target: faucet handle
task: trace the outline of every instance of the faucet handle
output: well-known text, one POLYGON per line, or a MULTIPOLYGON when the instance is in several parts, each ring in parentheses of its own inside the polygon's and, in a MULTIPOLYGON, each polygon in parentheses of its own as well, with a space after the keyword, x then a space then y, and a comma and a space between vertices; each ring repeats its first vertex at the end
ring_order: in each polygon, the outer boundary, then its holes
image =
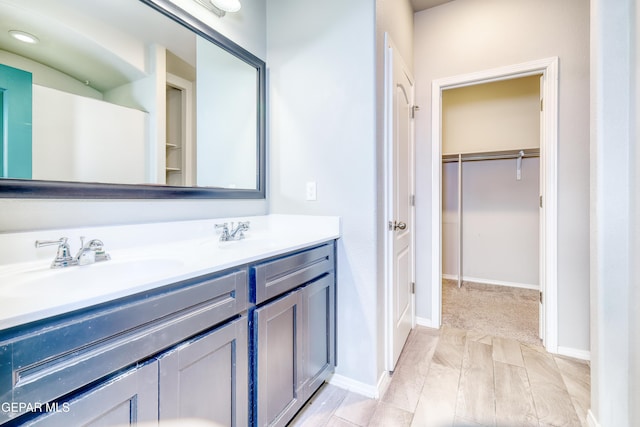
POLYGON ((224 222, 226 223, 216 224, 214 226, 216 231, 220 230, 220 241, 224 241, 228 240, 230 233, 229 235, 229 230, 228 223, 224 222))
POLYGON ((74 258, 71 254, 70 248, 68 244, 68 237, 62 237, 57 240, 35 240, 35 247, 39 248, 44 246, 57 245, 58 247, 57 253, 55 258, 51 265, 51 268, 56 268, 65 267, 74 263, 74 258))
POLYGON ((35 247, 37 248, 45 246, 56 245, 60 246, 62 245, 66 245, 69 238, 65 237, 61 237, 60 239, 56 240, 36 240, 35 243, 35 247))
POLYGON ((104 244, 101 240, 97 239, 93 239, 88 242, 87 247, 92 250, 99 252, 104 251, 104 244))
MULTIPOLYGON (((228 223, 224 222, 226 223, 219 224, 215 224, 215 229, 217 230, 221 230, 219 241, 226 241, 230 240, 230 232, 228 223)), ((231 223, 231 228, 233 228, 233 223, 231 223)))

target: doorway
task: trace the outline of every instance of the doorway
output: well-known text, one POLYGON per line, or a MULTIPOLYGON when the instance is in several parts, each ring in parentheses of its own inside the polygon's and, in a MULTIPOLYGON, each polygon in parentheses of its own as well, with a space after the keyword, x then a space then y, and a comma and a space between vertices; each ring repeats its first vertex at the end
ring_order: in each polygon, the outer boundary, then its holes
POLYGON ((556 204, 557 182, 556 162, 557 154, 557 103, 558 81, 558 59, 554 57, 541 60, 436 80, 432 86, 432 123, 439 124, 432 127, 432 311, 432 322, 434 327, 440 327, 442 320, 442 193, 442 126, 442 92, 445 90, 536 75, 542 75, 541 94, 545 105, 541 113, 540 152, 540 269, 539 283, 541 294, 540 317, 541 323, 540 334, 547 351, 557 352, 557 225, 557 208, 556 204))
POLYGON ((192 82, 173 74, 167 73, 166 78, 166 142, 165 151, 166 155, 164 159, 165 178, 164 183, 173 186, 194 186, 194 165, 193 157, 194 153, 193 140, 193 86, 192 82))
POLYGON ((442 94, 442 207, 442 272, 442 325, 478 331, 533 344, 539 344, 539 216, 540 81, 541 75, 523 77, 444 90, 442 94))

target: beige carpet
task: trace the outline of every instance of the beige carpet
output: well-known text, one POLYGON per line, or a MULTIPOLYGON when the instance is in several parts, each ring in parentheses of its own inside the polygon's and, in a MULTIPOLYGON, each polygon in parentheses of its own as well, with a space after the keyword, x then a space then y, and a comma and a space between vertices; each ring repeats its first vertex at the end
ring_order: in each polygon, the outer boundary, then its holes
POLYGON ((540 345, 540 341, 538 337, 539 321, 539 292, 535 290, 517 288, 468 282, 463 282, 462 287, 458 290, 457 281, 443 279, 442 294, 442 324, 461 329, 472 330, 500 337, 513 339, 525 343, 540 345))

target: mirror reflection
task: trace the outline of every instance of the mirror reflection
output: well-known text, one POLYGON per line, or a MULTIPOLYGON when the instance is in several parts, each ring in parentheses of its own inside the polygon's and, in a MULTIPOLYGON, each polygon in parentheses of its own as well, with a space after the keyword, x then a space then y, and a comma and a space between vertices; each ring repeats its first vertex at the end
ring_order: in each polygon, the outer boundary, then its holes
POLYGON ((5 178, 74 182, 210 187, 255 190, 260 188, 260 151, 259 70, 253 65, 214 44, 141 2, 134 0, 87 1, 83 0, 0 0, 0 103, 4 119, 0 175, 5 178), (13 37, 17 34, 34 35, 36 42, 24 42, 13 37))

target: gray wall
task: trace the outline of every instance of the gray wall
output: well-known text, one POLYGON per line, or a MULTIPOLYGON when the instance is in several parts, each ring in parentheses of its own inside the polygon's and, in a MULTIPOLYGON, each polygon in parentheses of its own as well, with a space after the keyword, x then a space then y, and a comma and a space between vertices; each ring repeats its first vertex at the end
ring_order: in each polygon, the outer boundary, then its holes
MULTIPOLYGON (((462 246, 463 276, 466 280, 488 283, 533 288, 539 287, 539 159, 526 157, 522 162, 521 180, 516 180, 516 159, 463 162, 462 209, 462 225, 463 242, 462 246)), ((443 163, 442 200, 442 274, 458 278, 458 171, 459 163, 443 163)))
POLYGON ((267 44, 269 76, 269 109, 271 164, 269 201, 271 213, 329 214, 341 216, 343 237, 339 243, 338 270, 338 359, 337 374, 363 387, 361 391, 374 393, 384 369, 384 297, 380 258, 381 249, 379 212, 381 200, 380 160, 382 95, 382 59, 384 31, 389 31, 408 64, 412 61, 412 12, 408 1, 377 1, 375 5, 366 0, 316 2, 295 0, 270 0, 267 12, 267 44), (305 201, 305 184, 310 181, 317 182, 317 201, 305 201))
POLYGON ((417 104, 421 106, 416 122, 417 166, 417 316, 431 319, 430 249, 431 147, 431 82, 435 79, 556 56, 560 64, 559 97, 558 196, 558 275, 559 347, 584 351, 589 349, 589 102, 589 6, 584 0, 488 0, 480 2, 471 0, 458 0, 415 14, 415 65, 417 104))
POLYGON ((269 143, 271 162, 269 197, 270 213, 338 215, 342 218, 342 236, 338 250, 338 366, 336 372, 364 384, 373 385, 376 380, 376 320, 377 312, 376 287, 377 275, 375 259, 377 241, 375 226, 375 153, 374 38, 375 11, 373 3, 366 0, 330 1, 270 0, 267 12, 267 57, 269 85, 269 143), (317 201, 306 201, 306 182, 317 182, 317 201))

